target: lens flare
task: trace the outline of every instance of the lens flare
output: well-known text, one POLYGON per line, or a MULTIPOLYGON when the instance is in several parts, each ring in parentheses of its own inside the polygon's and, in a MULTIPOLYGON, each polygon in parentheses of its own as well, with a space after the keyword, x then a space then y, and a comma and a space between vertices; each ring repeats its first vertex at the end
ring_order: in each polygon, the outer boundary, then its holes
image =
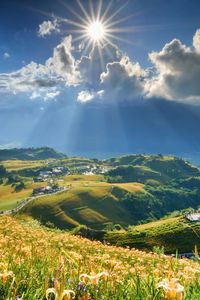
POLYGON ((96 42, 100 41, 104 38, 105 34, 105 28, 103 24, 99 21, 95 21, 90 24, 89 25, 87 29, 87 31, 88 35, 91 40, 96 42))

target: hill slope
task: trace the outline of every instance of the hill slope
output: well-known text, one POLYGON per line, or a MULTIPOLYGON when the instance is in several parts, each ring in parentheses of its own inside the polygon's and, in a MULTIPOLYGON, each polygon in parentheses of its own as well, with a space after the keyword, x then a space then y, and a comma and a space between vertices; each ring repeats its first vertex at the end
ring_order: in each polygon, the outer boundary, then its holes
POLYGON ((198 221, 197 223, 188 221, 185 217, 176 217, 162 220, 141 225, 130 227, 129 231, 124 231, 108 232, 104 238, 109 242, 121 246, 127 246, 134 247, 145 250, 152 250, 154 246, 164 247, 165 253, 175 253, 177 249, 181 253, 186 253, 194 251, 195 244, 200 250, 200 224, 198 221))
POLYGON ((181 178, 186 178, 190 176, 199 176, 200 174, 199 169, 183 159, 171 156, 153 155, 127 155, 129 156, 124 156, 107 160, 107 163, 113 167, 115 167, 108 172, 108 176, 112 177, 121 176, 121 180, 126 182, 129 181, 136 181, 145 182, 149 179, 153 179, 158 181, 162 183, 168 182, 170 180, 181 178))
POLYGON ((135 221, 127 208, 125 207, 120 199, 127 193, 131 191, 135 196, 136 198, 140 198, 145 191, 143 189, 143 185, 135 183, 110 185, 109 183, 98 181, 102 177, 90 176, 89 177, 83 175, 81 176, 72 175, 66 177, 64 185, 70 186, 68 190, 59 194, 40 198, 35 200, 24 208, 23 213, 24 213, 40 220, 42 223, 51 222, 58 228, 70 228, 83 224, 93 228, 100 229, 111 223, 119 223, 124 226, 130 224, 134 224, 135 221))
MULTIPOLYGON (((102 244, 98 242, 92 242, 88 240, 57 231, 47 230, 41 227, 35 222, 30 222, 27 220, 18 220, 14 218, 0 217, 0 254, 2 258, 0 268, 0 299, 4 300, 9 299, 35 300, 48 299, 54 299, 53 293, 58 293, 57 299, 65 299, 60 296, 64 290, 68 291, 68 300, 73 298, 69 296, 74 296, 73 300, 95 299, 116 300, 147 299, 162 300, 166 299, 166 294, 163 288, 158 288, 158 284, 163 280, 177 278, 182 286, 182 290, 185 291, 185 299, 189 299, 198 300, 200 296, 199 283, 200 264, 191 261, 182 259, 180 260, 162 255, 158 255, 151 253, 108 246, 102 244), (47 292, 49 297, 44 297, 47 292)), ((178 299, 182 299, 183 292, 179 293, 178 299)), ((176 288, 173 293, 176 295, 176 288)))
POLYGON ((7 160, 41 160, 45 159, 56 158, 56 159, 66 157, 64 154, 58 152, 51 148, 47 147, 42 147, 40 148, 32 148, 22 149, 24 148, 19 149, 15 148, 11 149, 0 149, 0 161, 7 160))

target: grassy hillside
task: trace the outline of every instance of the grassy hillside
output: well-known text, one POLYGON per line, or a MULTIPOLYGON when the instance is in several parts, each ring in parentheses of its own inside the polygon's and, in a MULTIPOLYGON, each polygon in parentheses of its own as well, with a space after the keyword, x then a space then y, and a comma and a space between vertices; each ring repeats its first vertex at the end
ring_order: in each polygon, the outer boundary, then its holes
POLYGON ((38 168, 44 166, 44 161, 39 161, 41 160, 36 161, 32 161, 28 160, 29 161, 23 160, 5 160, 7 161, 3 161, 2 163, 8 172, 13 171, 17 172, 18 171, 26 169, 33 169, 38 168))
POLYGON ((153 155, 131 155, 122 157, 114 158, 107 161, 107 163, 114 167, 108 172, 108 176, 112 177, 121 176, 121 180, 125 182, 130 181, 135 181, 145 182, 149 179, 154 179, 160 182, 164 183, 170 180, 180 178, 185 178, 191 176, 199 176, 200 174, 199 169, 188 162, 182 159, 175 157, 171 156, 153 155))
POLYGON ((200 267, 199 263, 183 259, 179 260, 175 258, 151 253, 146 253, 136 250, 132 250, 104 245, 98 242, 91 242, 88 240, 57 231, 47 230, 41 227, 35 222, 7 217, 0 217, 0 254, 1 258, 0 271, 0 299, 4 300, 11 299, 32 300, 51 299, 55 299, 53 294, 57 294, 56 299, 81 300, 87 300, 91 299, 96 300, 102 299, 107 300, 127 300, 138 299, 145 300, 149 299, 160 300, 169 299, 200 300, 200 279, 199 277, 200 267), (174 296, 169 298, 168 283, 171 287, 170 294, 174 296), (65 299, 62 295, 65 290, 65 299))
POLYGON ((103 175, 94 175, 90 176, 82 175, 65 176, 60 185, 68 187, 68 190, 60 194, 42 197, 35 200, 24 208, 23 213, 27 214, 39 220, 44 224, 50 222, 59 228, 70 228, 84 224, 94 229, 103 229, 109 224, 119 224, 125 227, 129 225, 158 219, 175 210, 185 209, 189 207, 198 207, 200 203, 199 196, 199 189, 195 189, 191 190, 184 187, 169 185, 152 185, 135 182, 123 183, 111 183, 105 182, 103 175))
POLYGON ((138 197, 145 192, 142 184, 136 183, 118 184, 112 185, 106 182, 103 182, 103 176, 99 175, 90 176, 82 175, 69 175, 71 176, 66 176, 64 182, 60 183, 63 185, 68 186, 68 190, 59 194, 41 198, 35 200, 24 208, 23 213, 27 214, 38 219, 44 224, 49 221, 59 228, 71 228, 83 224, 93 228, 103 228, 110 223, 119 223, 123 225, 134 224, 134 220, 128 210, 123 205, 122 201, 120 200, 122 196, 131 191, 136 197, 138 197))
POLYGON ((51 148, 47 147, 43 147, 41 148, 30 148, 22 149, 24 148, 19 149, 15 148, 11 149, 1 149, 0 152, 0 161, 9 160, 41 160, 53 158, 60 158, 65 157, 65 155, 58 152, 51 148))
POLYGON ((47 185, 47 183, 33 183, 32 180, 26 180, 25 178, 24 182, 25 184, 25 188, 20 190, 21 191, 16 191, 14 186, 11 184, 3 183, 5 184, 0 184, 0 211, 2 211, 12 209, 16 207, 19 203, 28 197, 32 195, 32 192, 34 188, 36 188, 47 185))
POLYGON ((175 253, 177 249, 181 253, 185 253, 190 252, 194 249, 195 245, 200 249, 200 222, 195 223, 189 221, 184 217, 175 217, 166 219, 137 226, 131 226, 128 231, 122 231, 108 232, 104 238, 109 242, 121 246, 127 246, 134 247, 145 250, 152 250, 155 246, 160 247, 164 247, 165 253, 175 253))
POLYGON ((48 160, 11 160, 2 162, 7 171, 6 177, 0 184, 0 210, 13 208, 23 199, 31 195, 33 188, 48 185, 51 180, 56 180, 59 185, 67 188, 66 191, 58 194, 45 196, 35 200, 27 205, 22 213, 30 216, 39 220, 44 224, 50 224, 59 228, 72 228, 81 225, 85 225, 94 229, 105 229, 115 224, 119 224, 125 227, 155 220, 160 219, 168 213, 177 210, 200 206, 200 180, 199 169, 195 167, 183 160, 172 156, 152 155, 131 155, 115 158, 105 161, 76 157, 69 158, 67 157, 48 160), (40 175, 40 171, 48 171, 59 167, 65 167, 72 175, 64 175, 51 177, 44 182, 33 183, 33 177, 37 179, 40 175), (24 188, 19 191, 15 191, 17 182, 11 183, 7 180, 10 175, 17 176, 19 182, 23 182, 24 188), (108 170, 106 174, 102 175, 98 174, 98 170, 108 170), (84 175, 88 171, 97 170, 89 173, 94 175, 84 175))

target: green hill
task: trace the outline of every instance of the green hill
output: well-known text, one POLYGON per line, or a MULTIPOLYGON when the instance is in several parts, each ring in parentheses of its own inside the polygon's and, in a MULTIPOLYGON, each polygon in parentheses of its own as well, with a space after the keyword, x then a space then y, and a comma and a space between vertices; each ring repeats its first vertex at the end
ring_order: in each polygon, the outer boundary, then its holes
POLYGON ((106 241, 119 246, 128 246, 141 249, 148 250, 153 250, 155 246, 160 247, 164 247, 165 253, 175 253, 177 249, 181 253, 186 253, 194 251, 195 244, 200 250, 200 222, 190 222, 184 216, 164 219, 158 221, 136 226, 131 226, 128 231, 120 230, 122 231, 113 231, 108 232, 104 238, 106 241))
POLYGON ((112 177, 119 177, 123 182, 132 181, 136 181, 145 182, 149 179, 154 179, 160 182, 164 183, 169 181, 169 180, 181 178, 186 178, 190 176, 199 176, 200 174, 199 169, 183 159, 171 156, 153 155, 130 155, 128 156, 124 156, 107 160, 107 163, 113 167, 108 173, 109 178, 112 182, 112 177))
MULTIPOLYGON (((93 229, 105 229, 114 225, 119 224, 125 228, 129 225, 136 225, 157 220, 176 210, 182 210, 191 207, 196 208, 200 206, 200 178, 199 169, 182 159, 170 156, 154 155, 130 155, 103 161, 95 159, 61 157, 46 163, 46 160, 27 160, 15 160, 3 161, 2 163, 8 172, 8 178, 3 178, 0 188, 0 206, 2 210, 9 208, 14 208, 18 203, 31 194, 33 188, 42 187, 49 184, 52 180, 57 181, 58 185, 62 186, 66 188, 64 192, 52 195, 48 195, 35 199, 23 208, 22 213, 39 220, 44 224, 50 224, 53 226, 64 229, 70 229, 81 225, 85 225, 93 229), (40 172, 48 172, 52 173, 52 168, 64 167, 72 175, 52 175, 45 181, 34 182, 40 176, 40 172), (24 182, 24 187, 20 191, 16 190, 16 185, 20 182, 24 182), (15 181, 7 180, 14 177, 15 181), (102 170, 107 173, 101 174, 102 170)), ((40 149, 34 149, 37 153, 40 149)), ((40 148, 44 150, 48 148, 40 148)))
POLYGON ((18 149, 19 148, 7 149, 1 149, 0 152, 0 161, 9 160, 41 160, 53 158, 57 158, 55 159, 66 157, 64 154, 58 152, 51 148, 47 147, 43 147, 39 148, 30 148, 22 149, 24 148, 18 149))
POLYGON ((24 213, 38 219, 44 224, 51 221, 56 227, 63 228, 70 228, 81 225, 86 225, 94 229, 103 229, 109 225, 114 224, 119 224, 126 227, 131 224, 137 224, 147 222, 158 219, 175 210, 185 209, 191 206, 195 208, 200 205, 200 189, 198 188, 192 190, 172 183, 155 185, 154 181, 152 185, 135 182, 123 183, 111 183, 105 182, 103 175, 94 175, 90 176, 82 175, 72 175, 64 177, 63 185, 70 188, 63 193, 50 196, 46 196, 35 200, 25 207, 24 213))
POLYGON ((70 186, 69 190, 63 192, 55 195, 42 197, 35 200, 24 208, 23 213, 24 213, 38 219, 44 224, 50 222, 59 228, 72 228, 83 224, 95 229, 103 229, 109 224, 115 223, 113 224, 119 223, 124 226, 135 223, 139 219, 135 219, 129 211, 124 205, 121 199, 127 193, 131 191, 135 196, 137 198, 146 193, 141 184, 133 183, 112 185, 108 183, 100 181, 102 177, 100 176, 82 176, 71 175, 66 177, 64 185, 70 186))

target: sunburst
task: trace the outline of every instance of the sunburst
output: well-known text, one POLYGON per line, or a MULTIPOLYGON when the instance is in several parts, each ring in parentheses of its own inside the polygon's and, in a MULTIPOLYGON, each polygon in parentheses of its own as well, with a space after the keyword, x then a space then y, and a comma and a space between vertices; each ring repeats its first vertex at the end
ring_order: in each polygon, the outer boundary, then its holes
POLYGON ((94 8, 94 1, 90 0, 88 7, 84 7, 83 3, 79 0, 77 0, 79 11, 75 10, 64 2, 62 2, 65 7, 73 14, 74 18, 72 19, 63 19, 61 20, 70 25, 70 27, 66 31, 73 34, 78 35, 73 38, 74 42, 79 41, 83 41, 85 45, 85 52, 89 51, 95 47, 98 47, 101 56, 101 48, 107 45, 111 45, 117 49, 116 41, 123 41, 129 43, 130 41, 120 37, 121 33, 129 31, 133 31, 133 28, 117 27, 120 23, 126 22, 125 21, 132 16, 130 16, 119 18, 119 15, 122 9, 126 6, 128 2, 126 2, 121 6, 117 9, 114 10, 112 1, 107 2, 103 3, 103 0, 99 0, 96 6, 94 8))

